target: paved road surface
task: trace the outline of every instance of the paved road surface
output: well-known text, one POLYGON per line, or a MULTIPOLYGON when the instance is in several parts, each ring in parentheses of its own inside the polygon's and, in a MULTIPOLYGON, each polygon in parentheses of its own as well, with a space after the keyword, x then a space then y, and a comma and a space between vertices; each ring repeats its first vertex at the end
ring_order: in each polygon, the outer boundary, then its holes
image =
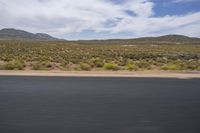
POLYGON ((89 78, 45 77, 17 77, 13 76, 9 77, 5 76, 0 76, 0 133, 200 133, 200 79, 181 80, 181 79, 135 78, 89 78))

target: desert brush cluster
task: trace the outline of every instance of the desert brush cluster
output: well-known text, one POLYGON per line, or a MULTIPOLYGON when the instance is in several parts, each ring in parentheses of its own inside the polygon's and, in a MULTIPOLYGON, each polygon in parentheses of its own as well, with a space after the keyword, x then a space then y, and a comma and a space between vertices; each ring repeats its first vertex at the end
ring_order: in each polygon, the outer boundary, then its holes
POLYGON ((107 70, 115 71, 122 70, 132 71, 155 70, 173 70, 180 71, 184 70, 193 71, 200 71, 200 45, 182 44, 165 44, 161 45, 149 44, 132 45, 120 43, 122 44, 91 44, 81 43, 81 41, 77 41, 72 42, 66 41, 0 41, 0 70, 46 70, 81 71, 81 70, 88 71, 92 70, 96 71, 107 70))

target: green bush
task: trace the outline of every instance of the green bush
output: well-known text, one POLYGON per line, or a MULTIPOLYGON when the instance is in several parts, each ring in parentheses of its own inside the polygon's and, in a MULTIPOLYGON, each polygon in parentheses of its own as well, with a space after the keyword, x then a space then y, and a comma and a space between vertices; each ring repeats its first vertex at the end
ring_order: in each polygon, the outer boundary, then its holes
POLYGON ((51 63, 47 62, 36 62, 38 63, 34 63, 32 66, 32 69, 35 70, 49 70, 53 67, 51 63))
POLYGON ((117 69, 123 69, 134 70, 136 66, 139 70, 156 69, 170 69, 174 70, 178 69, 183 70, 199 70, 200 62, 200 45, 185 44, 177 45, 170 45, 166 44, 153 46, 149 44, 139 45, 132 45, 132 42, 126 41, 84 41, 70 42, 66 41, 62 42, 58 41, 44 41, 10 41, 0 40, 0 61, 1 65, 0 69, 23 69, 23 62, 24 62, 28 65, 28 69, 30 63, 39 62, 34 64, 33 69, 40 70, 44 70, 55 69, 59 68, 58 64, 66 64, 64 65, 60 65, 60 69, 64 70, 72 70, 76 69, 81 70, 80 66, 80 62, 84 62, 88 64, 93 68, 100 70, 105 66, 105 69, 111 70, 116 69, 112 67, 114 66, 105 65, 104 66, 105 62, 110 64, 111 63, 117 64, 117 67, 114 65, 117 69), (15 67, 16 64, 10 63, 11 61, 24 61, 20 62, 22 65, 17 64, 17 67, 15 67), (68 69, 67 66, 70 62, 74 65, 70 65, 68 69), (131 66, 134 64, 135 66, 131 66))
POLYGON ((197 71, 200 71, 200 66, 198 66, 197 69, 197 71))
POLYGON ((80 64, 80 68, 81 70, 90 71, 92 69, 90 65, 86 63, 81 62, 80 64))
POLYGON ((103 67, 104 63, 103 60, 102 60, 99 58, 93 58, 89 60, 90 67, 91 66, 101 68, 99 67, 103 67))
POLYGON ((118 65, 113 63, 105 63, 104 65, 104 69, 109 70, 114 70, 115 71, 120 69, 118 65))
POLYGON ((151 64, 148 62, 144 60, 140 60, 142 61, 139 61, 135 64, 141 69, 147 69, 147 70, 151 69, 151 64))
POLYGON ((200 63, 196 61, 187 61, 189 62, 185 63, 185 68, 189 70, 198 70, 198 67, 200 67, 200 63))
POLYGON ((32 69, 35 70, 43 70, 44 69, 42 65, 43 64, 37 63, 36 63, 32 65, 32 69))
POLYGON ((4 67, 1 63, 0 66, 0 70, 4 70, 4 67))
POLYGON ((132 64, 127 64, 126 66, 126 70, 133 71, 133 70, 136 71, 138 70, 138 67, 136 65, 132 64))
POLYGON ((167 64, 166 64, 160 68, 163 70, 182 70, 180 65, 179 64, 169 63, 167 64))
POLYGON ((60 64, 59 69, 63 71, 69 70, 70 69, 69 64, 68 64, 64 62, 60 64))
POLYGON ((104 65, 103 61, 99 60, 96 60, 94 63, 96 67, 103 67, 104 65))
POLYGON ((9 62, 1 66, 1 69, 8 70, 23 70, 25 66, 26 65, 21 62, 17 61, 12 61, 10 62, 9 62))

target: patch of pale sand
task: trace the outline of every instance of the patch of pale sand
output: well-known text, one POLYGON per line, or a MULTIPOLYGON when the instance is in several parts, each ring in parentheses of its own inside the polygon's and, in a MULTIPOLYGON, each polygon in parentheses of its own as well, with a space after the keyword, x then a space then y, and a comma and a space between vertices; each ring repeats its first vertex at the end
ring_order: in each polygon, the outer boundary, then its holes
POLYGON ((136 71, 131 72, 127 71, 54 71, 37 71, 29 70, 19 71, 13 70, 9 71, 5 70, 1 70, 0 72, 0 76, 54 76, 73 77, 135 77, 160 78, 176 78, 185 79, 196 78, 200 78, 200 72, 180 72, 162 71, 140 71, 134 72, 136 71))

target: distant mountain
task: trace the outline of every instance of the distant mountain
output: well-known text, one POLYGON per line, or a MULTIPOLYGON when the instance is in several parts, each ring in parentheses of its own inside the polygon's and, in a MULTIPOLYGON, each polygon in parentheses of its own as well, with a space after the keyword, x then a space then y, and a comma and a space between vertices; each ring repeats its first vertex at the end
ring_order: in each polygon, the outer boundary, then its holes
POLYGON ((3 29, 1 30, 0 31, 0 40, 45 40, 49 41, 58 40, 58 39, 47 34, 41 33, 36 33, 36 34, 21 30, 11 29, 3 29))
POLYGON ((173 43, 171 42, 176 43, 180 43, 195 42, 200 42, 200 38, 194 38, 182 35, 164 35, 166 36, 154 37, 146 37, 133 39, 133 41, 144 42, 158 42, 169 43, 173 43))
MULTIPOLYGON (((100 40, 88 40, 72 41, 74 42, 82 44, 122 44, 129 45, 134 44, 132 45, 141 44, 200 44, 200 38, 195 38, 182 35, 164 35, 166 36, 152 37, 144 37, 132 39, 118 39, 100 40)), ((56 38, 44 33, 36 33, 36 34, 28 32, 23 30, 9 29, 3 29, 1 30, 0 31, 0 40, 36 40, 53 41, 57 41, 57 40, 61 41, 65 41, 66 40, 56 38)))
POLYGON ((131 44, 135 45, 136 44, 200 44, 200 38, 196 38, 180 35, 164 35, 166 36, 152 37, 144 37, 132 39, 117 39, 101 40, 89 40, 85 41, 83 40, 79 41, 80 43, 89 44, 129 44, 127 45, 131 44))

